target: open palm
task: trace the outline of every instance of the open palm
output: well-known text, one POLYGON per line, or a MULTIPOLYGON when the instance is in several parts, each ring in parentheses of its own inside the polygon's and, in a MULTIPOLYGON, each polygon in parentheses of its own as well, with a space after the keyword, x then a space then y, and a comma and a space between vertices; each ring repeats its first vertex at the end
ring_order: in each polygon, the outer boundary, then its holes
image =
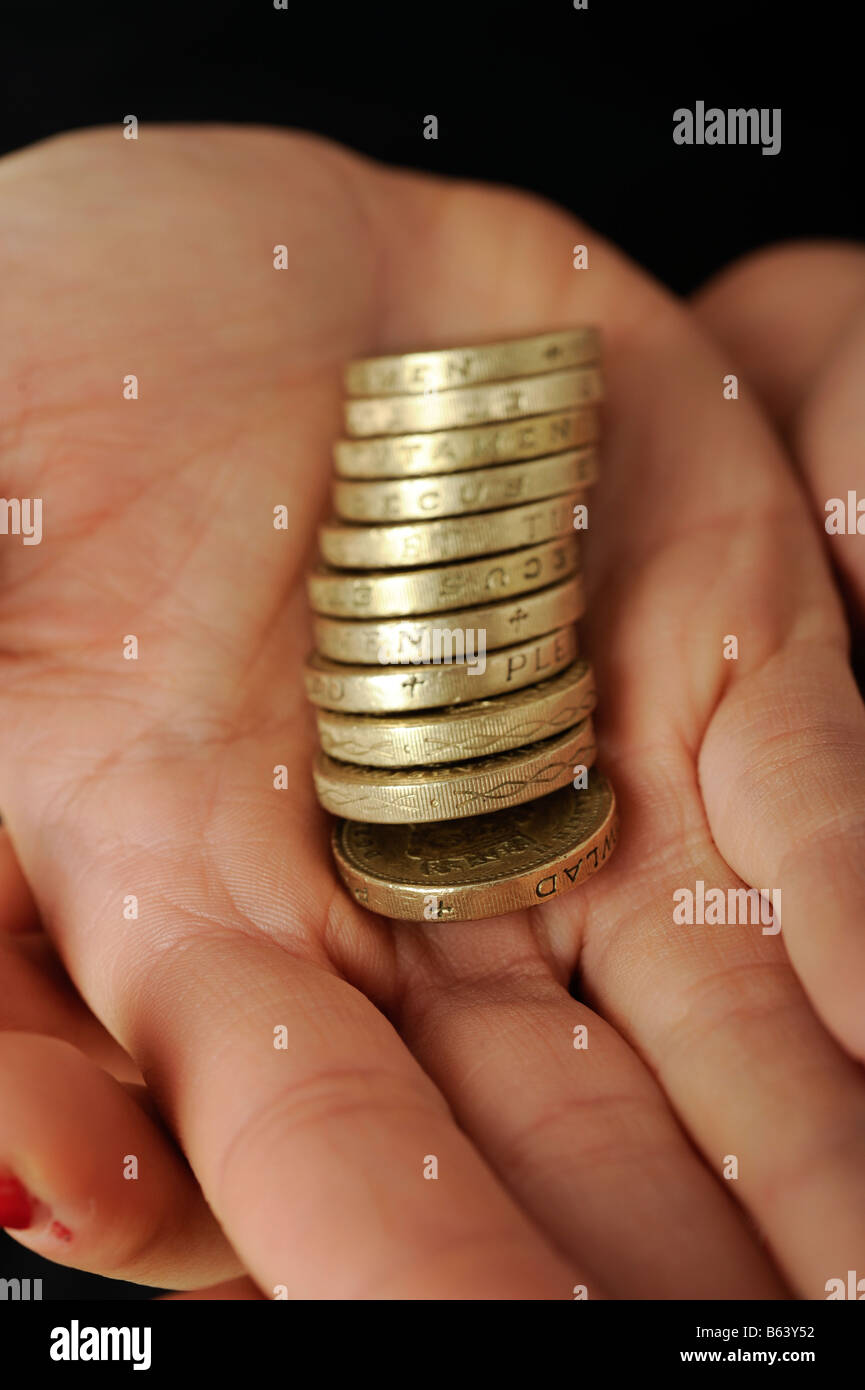
MULTIPOLYGON (((847 664, 844 622, 803 501, 770 431, 747 398, 723 399, 724 363, 683 310, 593 234, 524 195, 391 173, 314 139, 258 130, 144 129, 137 143, 110 131, 71 136, 5 161, 0 235, 7 300, 0 346, 0 455, 4 496, 43 499, 42 545, 3 536, 0 593, 0 805, 37 902, 74 981, 99 1019, 135 1059, 236 1253, 262 1289, 301 1297, 568 1298, 579 1284, 593 1297, 811 1297, 865 1259, 865 1080, 849 1052, 865 1054, 863 946, 844 912, 858 876, 843 833, 863 813, 865 778, 849 764, 865 739, 865 719, 847 664), (622 814, 621 846, 603 874, 561 900, 484 923, 403 925, 371 916, 351 900, 336 877, 309 772, 316 739, 300 673, 311 639, 303 578, 327 497, 343 360, 353 355, 537 331, 591 321, 604 330, 607 394, 602 475, 590 509, 585 644, 598 674, 600 762, 615 784, 622 814), (672 893, 698 881, 782 889, 784 940, 752 926, 676 926, 672 893), (590 270, 572 269, 574 243, 590 244, 590 270), (739 661, 723 660, 726 635, 738 636, 739 661), (288 270, 274 269, 274 246, 288 247, 288 270), (289 530, 272 525, 279 504, 289 505, 289 530), (288 766, 288 791, 273 788, 276 766, 288 766), (588 1048, 573 1047, 578 1023, 588 1024, 588 1048)), ((226 1276, 235 1266, 205 1233, 183 1280, 226 1276)))

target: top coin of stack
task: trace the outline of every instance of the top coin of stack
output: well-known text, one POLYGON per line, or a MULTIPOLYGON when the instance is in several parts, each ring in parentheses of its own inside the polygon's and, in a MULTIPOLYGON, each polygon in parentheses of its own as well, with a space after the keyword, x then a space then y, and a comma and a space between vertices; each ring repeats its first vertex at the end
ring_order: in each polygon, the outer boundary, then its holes
POLYGON ((335 827, 333 843, 338 870, 356 899, 386 916, 464 921, 537 903, 582 881, 603 864, 617 841, 615 799, 607 780, 586 770, 594 763, 592 671, 578 656, 575 623, 584 609, 575 515, 597 474, 598 404, 601 398, 598 333, 591 327, 487 345, 357 360, 346 367, 345 437, 335 445, 334 517, 320 528, 321 563, 308 579, 317 646, 305 670, 307 693, 317 707, 322 749, 313 774, 321 804, 345 818, 335 827))

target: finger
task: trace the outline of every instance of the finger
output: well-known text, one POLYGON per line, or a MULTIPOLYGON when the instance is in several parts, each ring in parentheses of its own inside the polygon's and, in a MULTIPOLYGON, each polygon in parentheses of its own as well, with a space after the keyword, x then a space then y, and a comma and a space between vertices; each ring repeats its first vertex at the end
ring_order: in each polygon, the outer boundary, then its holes
POLYGON ((826 538, 828 553, 841 574, 859 624, 865 619, 865 568, 856 503, 865 497, 865 407, 861 385, 865 361, 865 249, 841 243, 775 248, 734 266, 706 288, 696 300, 696 312, 734 357, 745 365, 745 379, 755 386, 787 433, 792 453, 809 493, 813 517, 826 538))
MULTIPOLYGON (((709 887, 739 887, 728 866, 757 888, 782 888, 784 935, 794 955, 796 889, 786 884, 773 863, 742 863, 728 831, 757 851, 773 839, 777 798, 791 800, 790 778, 776 781, 790 727, 786 706, 790 671, 824 672, 823 710, 837 686, 847 637, 791 480, 782 468, 761 469, 766 440, 742 430, 749 406, 741 399, 726 418, 707 407, 701 421, 703 443, 676 419, 683 401, 711 401, 723 370, 712 362, 701 369, 702 346, 695 337, 689 363, 661 361, 643 343, 644 391, 691 460, 692 479, 702 470, 707 509, 721 491, 730 502, 709 523, 685 484, 668 516, 654 516, 652 497, 663 497, 664 464, 646 439, 641 456, 642 527, 631 538, 643 573, 637 602, 606 572, 612 599, 601 584, 593 616, 599 688, 616 688, 616 700, 602 706, 601 747, 620 801, 624 831, 613 870, 583 890, 601 920, 588 928, 582 961, 590 1001, 625 1034, 655 1072, 686 1127, 716 1173, 731 1155, 741 1166, 734 1192, 763 1230, 787 1279, 806 1296, 823 1297, 826 1280, 861 1262, 864 1222, 861 1137, 865 1132, 862 1074, 823 1033, 777 944, 742 927, 688 928, 673 922, 674 892, 702 881, 709 887), (776 718, 749 741, 745 708, 735 709, 736 691, 759 683, 776 718), (740 660, 723 669, 724 634, 739 634, 740 660), (756 761, 763 798, 750 795, 748 752, 756 761), (710 832, 693 784, 693 761, 697 756, 710 832), (621 639, 613 654, 604 648, 604 632, 618 625, 621 639), (676 660, 678 650, 706 652, 706 661, 676 660), (728 738, 712 740, 729 714, 728 738), (667 548, 655 549, 659 532, 667 548)), ((816 953, 823 915, 798 922, 816 946, 812 964, 862 985, 855 896, 842 954, 816 953)), ((822 777, 819 759, 797 764, 800 811, 822 777)), ((784 869, 801 848, 795 828, 784 869)), ((627 485, 618 500, 628 509, 627 485)))
POLYGON ((139 1073, 130 1059, 95 1018, 81 999, 68 977, 48 937, 43 934, 35 902, 21 870, 6 828, 0 827, 0 1013, 0 1030, 39 1033, 64 1039, 88 1055, 104 1069, 123 1080, 139 1080, 139 1073))
POLYGON ((740 371, 743 388, 756 392, 778 425, 787 430, 803 407, 834 344, 865 305, 865 250, 857 244, 842 242, 795 242, 758 251, 726 267, 693 296, 692 303, 697 317, 728 354, 730 369, 740 371))
POLYGON ((568 1256, 580 1256, 615 1298, 774 1298, 786 1296, 784 1287, 738 1206, 694 1152, 652 1076, 618 1034, 596 1014, 576 1002, 565 989, 570 963, 560 960, 552 972, 523 913, 473 925, 472 932, 455 939, 453 926, 432 927, 421 936, 408 932, 399 938, 403 981, 414 982, 396 1006, 401 1029, 419 1059, 447 1095, 458 1119, 524 1206, 568 1256))
POLYGON ((777 891, 786 949, 820 1015, 848 1050, 865 1061, 865 709, 843 652, 819 646, 789 650, 746 682, 735 682, 707 731, 700 756, 706 808, 714 837, 730 866, 748 883, 777 891))
POLYGON ((135 1051, 147 1058, 146 1075, 173 1117, 213 1207, 262 1288, 284 1287, 289 1297, 362 1298, 570 1298, 573 1284, 591 1282, 555 1254, 501 1188, 452 1119, 440 1096, 382 1016, 356 991, 320 966, 289 958, 276 944, 226 937, 185 943, 183 956, 161 980, 159 1005, 149 983, 136 1024, 135 1051), (193 979, 211 981, 205 1008, 195 1007, 197 1038, 183 1005, 193 979), (233 1005, 232 996, 255 1001, 254 1009, 233 1005), (170 1021, 163 1013, 166 998, 172 999, 170 1021), (230 1053, 219 1043, 231 1036, 230 1053))
MULTIPOLYGON (((788 964, 780 941, 745 926, 681 927, 673 919, 674 893, 685 887, 739 887, 711 840, 735 868, 737 861, 711 811, 718 768, 705 760, 713 729, 740 683, 728 674, 727 690, 709 704, 709 731, 677 710, 639 609, 625 625, 627 639, 615 665, 618 699, 607 708, 605 759, 619 798, 624 829, 615 867, 605 884, 586 884, 590 904, 603 891, 604 925, 588 930, 581 963, 590 1001, 622 1031, 648 1062, 714 1172, 736 1160, 735 1193, 757 1223, 788 1280, 805 1296, 824 1297, 826 1281, 861 1257, 865 1224, 862 1175, 863 1081, 860 1071, 823 1032, 788 964), (693 787, 693 758, 703 744, 699 770, 712 833, 693 787)), ((682 633, 683 640, 715 638, 719 654, 724 633, 739 633, 748 685, 763 668, 783 716, 768 748, 783 763, 785 682, 782 659, 819 665, 845 648, 838 616, 813 584, 813 548, 805 526, 800 534, 779 477, 775 505, 764 522, 748 508, 748 489, 740 479, 740 509, 727 520, 721 542, 743 553, 741 572, 717 568, 727 582, 700 575, 712 539, 701 529, 697 533, 702 558, 688 540, 689 517, 682 518, 694 596, 682 633), (767 581, 754 598, 753 570, 788 576, 784 588, 767 581)), ((737 818, 742 837, 759 844, 775 815, 774 796, 758 807, 729 780, 728 819, 737 818)), ((748 446, 717 461, 735 475, 734 458, 749 466, 748 446)), ((739 718, 724 751, 735 767, 733 740, 745 736, 739 718)), ((767 792, 774 786, 765 744, 760 745, 767 792)), ((599 648, 600 686, 612 672, 599 648)), ((779 880, 748 876, 747 882, 772 889, 779 880)), ((694 399, 679 370, 678 388, 694 399)))
MULTIPOLYGON (((109 935, 85 984, 139 1061, 150 1087, 177 1128, 212 1208, 262 1288, 284 1287, 289 1297, 570 1297, 574 1284, 584 1284, 598 1297, 598 1285, 558 1257, 504 1192, 455 1124, 440 1096, 375 1007, 321 965, 311 964, 269 940, 178 915, 171 902, 175 872, 168 864, 164 882, 148 860, 148 912, 139 917, 134 934, 109 935), (439 1181, 424 1179, 432 1157, 439 1167, 439 1181), (123 994, 111 987, 117 975, 126 982, 123 994)), ((83 892, 81 922, 96 909, 83 892)), ((188 867, 195 853, 185 846, 181 856, 188 867)), ((287 912, 296 918, 300 909, 288 899, 287 912)))
POLYGON ((0 1032, 30 1032, 58 1038, 71 1044, 110 1074, 125 1082, 140 1081, 140 1073, 132 1060, 87 1007, 66 973, 49 938, 41 933, 0 937, 0 1032))
POLYGON ((18 863, 7 829, 0 825, 0 932, 21 933, 37 931, 41 926, 35 901, 18 863))
MULTIPOLYGON (((736 687, 712 726, 702 751, 707 807, 715 837, 732 867, 749 883, 771 884, 781 891, 786 946, 820 1014, 850 1050, 865 1058, 865 878, 862 866, 865 859, 865 713, 842 648, 815 648, 736 687)), ((732 267, 698 297, 697 312, 729 349, 747 364, 748 375, 786 425, 822 530, 827 497, 846 497, 851 488, 865 496, 865 410, 862 406, 861 369, 865 362, 865 335, 858 325, 865 305, 865 250, 841 244, 776 248, 732 267)), ((831 536, 829 547, 865 610, 865 568, 858 534, 831 536)))
MULTIPOLYGON (((639 1047, 713 1170, 728 1177, 731 1190, 749 1213, 787 1279, 803 1298, 825 1298, 827 1280, 861 1265, 865 1247, 865 1083, 859 1069, 821 1027, 785 959, 779 940, 760 935, 760 926, 670 926, 671 896, 683 881, 727 889, 740 887, 709 846, 688 865, 669 872, 669 894, 631 905, 645 928, 638 934, 623 923, 615 938, 615 950, 590 951, 585 967, 592 980, 591 998, 639 1047)), ((640 853, 639 834, 626 853, 640 853)))
POLYGON ((0 1222, 24 1245, 48 1259, 107 1276, 157 1286, 194 1287, 236 1273, 239 1264, 202 1197, 193 1176, 169 1137, 125 1089, 65 1043, 31 1035, 4 1033, 0 1040, 0 1222))

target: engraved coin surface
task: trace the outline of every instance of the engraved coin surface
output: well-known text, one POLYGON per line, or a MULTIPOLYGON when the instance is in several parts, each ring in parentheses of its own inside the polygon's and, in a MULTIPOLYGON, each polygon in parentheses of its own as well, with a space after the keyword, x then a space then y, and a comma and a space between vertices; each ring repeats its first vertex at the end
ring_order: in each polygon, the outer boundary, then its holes
POLYGON ((334 509, 338 516, 350 521, 371 523, 464 515, 512 506, 562 494, 592 485, 597 480, 597 450, 588 448, 568 451, 532 461, 486 468, 438 478, 409 479, 380 482, 336 481, 332 492, 334 509))
POLYGON ((541 501, 468 516, 403 524, 363 526, 337 522, 326 523, 319 528, 319 544, 322 556, 328 564, 339 568, 370 569, 427 565, 497 553, 564 536, 573 532, 574 508, 583 498, 580 492, 541 501))
POLYGON ((314 705, 350 712, 385 713, 458 704, 508 692, 552 676, 577 658, 577 638, 574 626, 570 625, 537 639, 487 654, 483 671, 465 662, 435 665, 365 666, 337 663, 313 653, 308 659, 304 671, 307 696, 314 705))
POLYGON ((415 396, 403 395, 350 400, 343 404, 347 434, 353 436, 387 435, 455 428, 500 420, 510 420, 598 402, 602 399, 602 379, 599 367, 587 366, 548 374, 415 396))
POLYGON ((614 792, 607 779, 592 771, 585 791, 568 786, 529 802, 489 814, 433 824, 397 826, 338 820, 331 842, 338 870, 354 899, 372 911, 403 920, 458 921, 474 920, 543 903, 581 884, 606 864, 616 845, 618 830, 614 792))
POLYGON ((394 621, 368 622, 317 616, 314 621, 315 646, 320 655, 342 662, 385 665, 427 662, 440 659, 454 650, 470 630, 477 651, 481 632, 486 650, 496 650, 546 633, 580 619, 584 606, 582 581, 578 575, 564 582, 519 599, 394 621))
POLYGON ((600 434, 600 414, 597 406, 558 411, 510 422, 497 423, 468 428, 376 438, 337 441, 333 449, 337 474, 344 478, 377 479, 441 475, 493 465, 539 457, 596 443, 600 434))
POLYGON ((313 774, 319 802, 339 817, 331 840, 337 868, 356 903, 404 922, 468 922, 542 903, 578 885, 605 865, 618 841, 615 793, 595 764, 595 684, 590 665, 579 658, 576 622, 584 610, 581 538, 583 504, 598 478, 603 389, 599 330, 589 326, 493 342, 367 357, 345 366, 344 438, 335 442, 331 516, 318 529, 320 560, 307 580, 317 646, 304 665, 304 683, 316 713, 320 743, 313 774))
POLYGON ((319 565, 307 578, 310 603, 315 613, 340 617, 375 618, 432 613, 526 595, 578 572, 580 561, 579 541, 572 533, 560 539, 477 560, 414 570, 352 573, 319 565))
POLYGON ((491 810, 523 803, 574 781, 575 766, 589 767, 594 763, 596 747, 590 718, 550 739, 488 757, 431 768, 380 769, 339 762, 319 752, 313 772, 318 799, 325 809, 354 820, 396 824, 439 821, 478 815, 491 810))
POLYGON ((353 396, 421 393, 534 374, 596 362, 600 354, 600 336, 596 327, 585 327, 460 348, 388 355, 353 360, 345 368, 344 381, 347 394, 353 396))
POLYGON ((558 675, 512 693, 469 702, 459 706, 400 716, 348 714, 322 709, 317 710, 318 729, 323 750, 335 759, 375 767, 427 766, 487 756, 547 739, 575 725, 594 711, 596 696, 593 672, 586 661, 577 661, 558 675))

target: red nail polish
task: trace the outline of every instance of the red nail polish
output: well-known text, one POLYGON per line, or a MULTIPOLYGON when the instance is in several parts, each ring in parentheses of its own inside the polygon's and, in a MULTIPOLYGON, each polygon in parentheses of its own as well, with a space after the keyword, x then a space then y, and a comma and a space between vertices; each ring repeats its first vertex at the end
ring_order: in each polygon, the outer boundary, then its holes
POLYGON ((34 1204, 33 1200, 21 1182, 11 1174, 0 1174, 0 1227, 12 1229, 25 1229, 30 1226, 33 1218, 34 1204))

